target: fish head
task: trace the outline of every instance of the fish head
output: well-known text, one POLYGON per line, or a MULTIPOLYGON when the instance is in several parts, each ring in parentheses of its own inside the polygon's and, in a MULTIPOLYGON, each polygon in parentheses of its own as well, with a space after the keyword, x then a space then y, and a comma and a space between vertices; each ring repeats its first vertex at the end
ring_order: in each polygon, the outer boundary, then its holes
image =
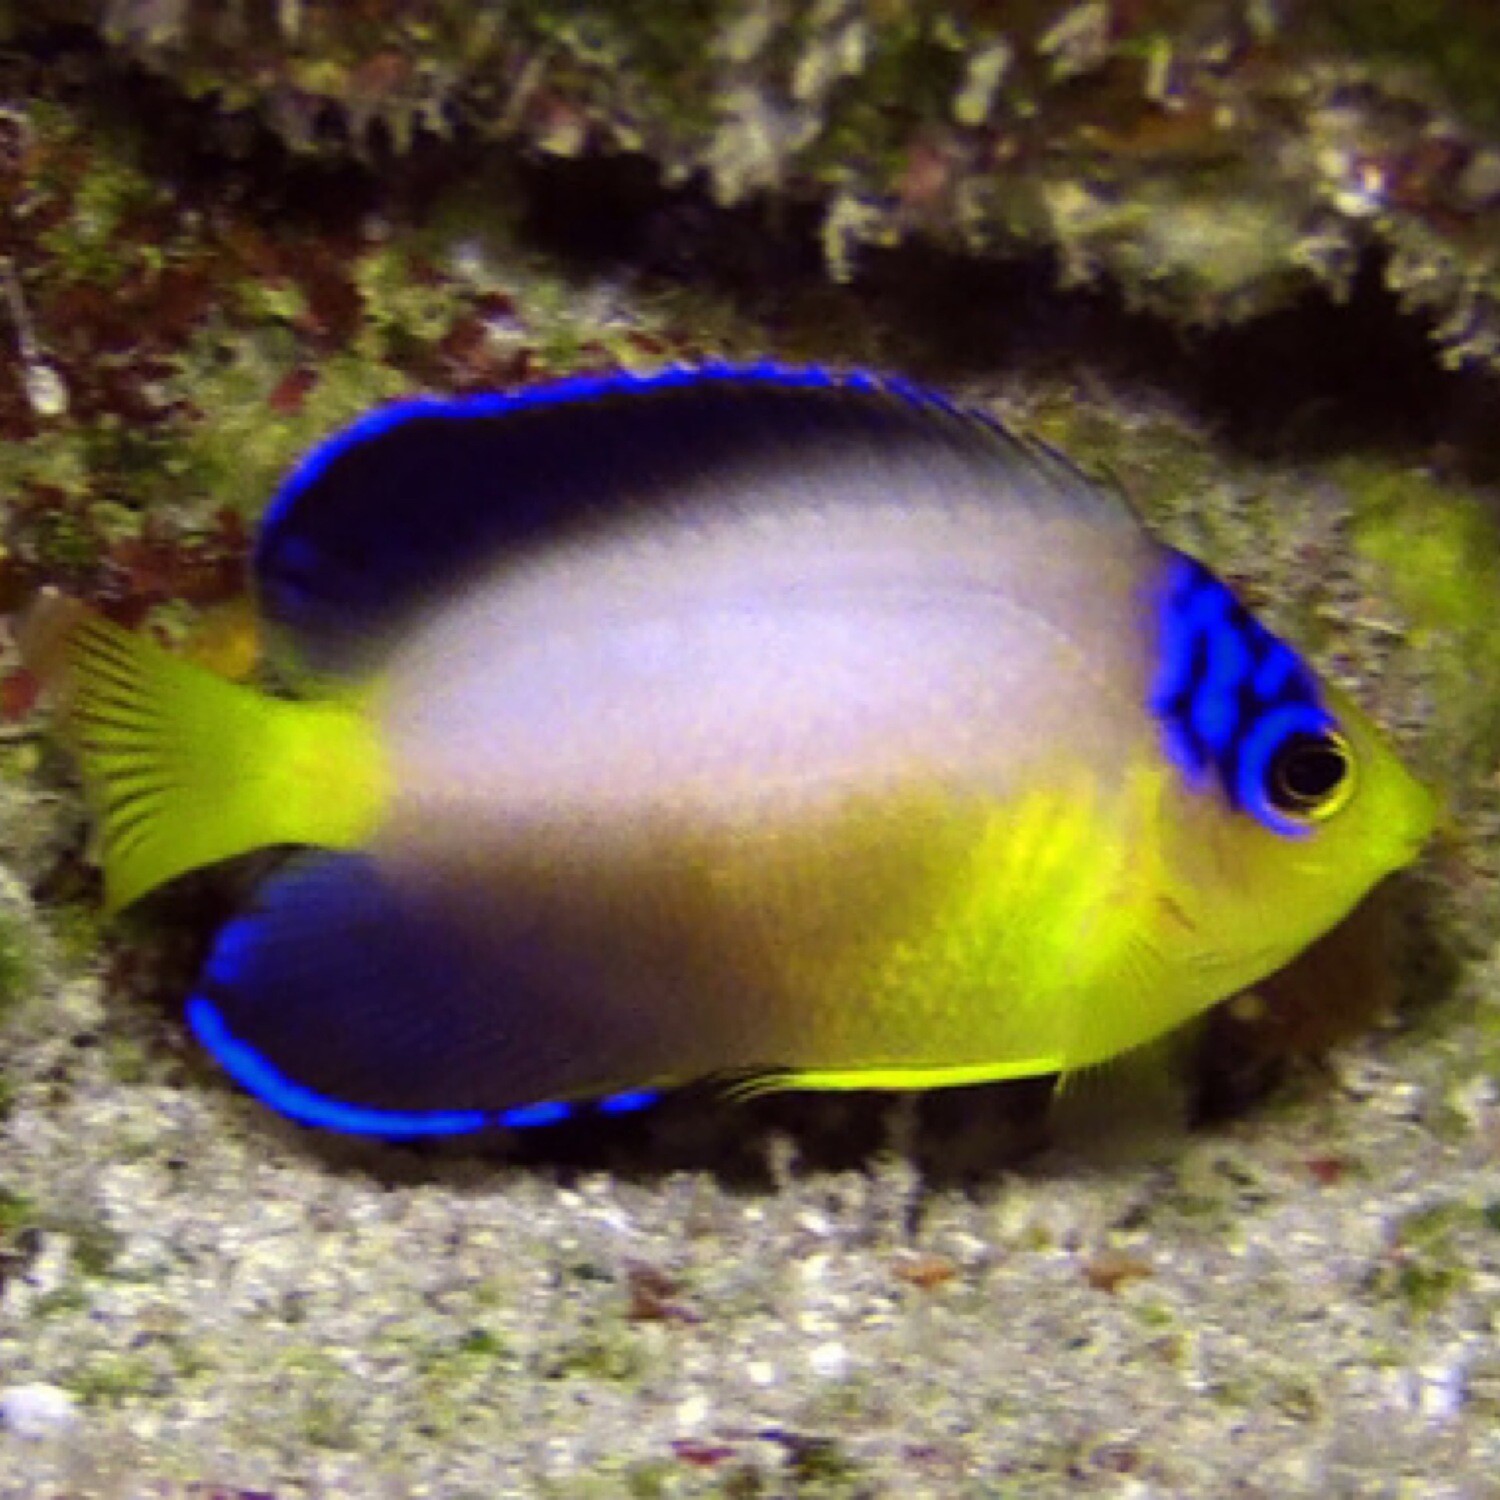
POLYGON ((1179 557, 1172 564, 1161 614, 1160 667, 1151 701, 1170 768, 1161 805, 1159 886, 1163 909, 1175 914, 1176 946, 1194 949, 1194 961, 1219 999, 1277 969, 1338 922, 1384 877, 1414 860, 1438 821, 1437 798, 1407 768, 1378 727, 1348 694, 1321 680, 1293 647, 1270 633, 1206 568, 1179 557))

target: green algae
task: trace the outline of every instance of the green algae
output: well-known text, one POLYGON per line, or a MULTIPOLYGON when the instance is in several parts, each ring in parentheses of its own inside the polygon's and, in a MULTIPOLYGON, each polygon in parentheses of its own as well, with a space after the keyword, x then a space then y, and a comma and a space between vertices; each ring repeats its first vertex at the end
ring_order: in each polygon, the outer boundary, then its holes
POLYGON ((671 1459, 655 1459, 629 1464, 620 1477, 624 1493, 633 1500, 665 1500, 676 1492, 681 1465, 671 1459))
POLYGON ((191 506, 227 506, 245 516, 258 515, 278 483, 312 444, 376 405, 409 390, 409 382, 390 367, 357 355, 334 355, 319 364, 316 381, 294 412, 275 412, 270 400, 280 384, 299 364, 292 344, 272 333, 241 343, 227 359, 218 333, 207 333, 194 340, 183 356, 183 381, 214 419, 184 432, 163 469, 163 479, 191 506))
POLYGON ((97 1359, 85 1365, 75 1376, 72 1383, 73 1392, 85 1403, 110 1405, 149 1395, 161 1389, 166 1373, 160 1360, 151 1352, 122 1352, 97 1359))
MULTIPOLYGON (((41 234, 39 242, 66 276, 81 282, 108 286, 118 273, 122 240, 131 238, 135 222, 164 207, 163 189, 141 170, 118 134, 114 134, 110 151, 92 151, 84 159, 90 164, 68 187, 69 213, 41 234)), ((65 128, 61 116, 51 115, 42 123, 54 129, 65 128)), ((142 249, 148 261, 155 249, 148 242, 142 249)))
POLYGON ((798 1437, 791 1442, 787 1468, 789 1476, 799 1488, 799 1493, 832 1495, 857 1493, 867 1479, 861 1467, 849 1455, 844 1444, 834 1438, 823 1436, 798 1437))
MULTIPOLYGON (((225 116, 247 111, 300 152, 369 162, 435 142, 457 150, 456 119, 483 138, 554 156, 645 155, 669 184, 708 179, 720 203, 767 195, 786 208, 817 204, 831 276, 855 275, 862 247, 917 238, 983 255, 1045 249, 1065 282, 1118 285, 1131 301, 1185 327, 1237 319, 1289 304, 1315 285, 1341 296, 1371 238, 1388 248, 1387 283, 1413 306, 1432 310, 1434 344, 1455 363, 1500 359, 1494 192, 1482 163, 1495 116, 1489 84, 1500 48, 1493 16, 1480 0, 1315 0, 1301 7, 1226 7, 1213 0, 1143 0, 1123 16, 1092 0, 1033 0, 1002 8, 956 0, 917 10, 885 0, 836 0, 787 13, 763 0, 713 0, 644 9, 619 0, 545 1, 505 20, 457 0, 377 1, 350 11, 293 5, 253 23, 187 0, 124 23, 111 0, 38 0, 31 24, 43 35, 49 17, 95 25, 109 45, 225 116)), ((127 172, 115 171, 70 233, 82 260, 111 256, 105 225, 132 222, 127 172)))
POLYGON ((35 1203, 28 1195, 0 1187, 0 1238, 8 1239, 36 1223, 37 1209, 35 1203))
POLYGON ((1352 458, 1338 462, 1332 470, 1354 502, 1350 537, 1356 554, 1374 570, 1380 590, 1400 608, 1435 691, 1435 719, 1429 735, 1453 785, 1472 785, 1500 761, 1500 557, 1500 528, 1477 494, 1458 486, 1443 484, 1424 472, 1352 458))
POLYGON ((1476 1258, 1469 1247, 1495 1231, 1489 1218, 1494 1204, 1456 1198, 1413 1210, 1400 1217, 1391 1228, 1389 1254, 1370 1276, 1369 1289, 1373 1295, 1397 1301, 1417 1324, 1439 1315, 1472 1286, 1476 1258))
POLYGON ((110 1273, 120 1252, 121 1243, 119 1234, 103 1223, 88 1223, 72 1220, 56 1226, 68 1235, 71 1246, 73 1263, 82 1276, 103 1277, 110 1273))
POLYGON ((1141 306, 1171 305, 1187 325, 1243 320, 1260 311, 1280 306, 1297 293, 1305 278, 1299 257, 1307 232, 1293 204, 1269 192, 1247 172, 1238 190, 1222 179, 1207 186, 1189 179, 1146 183, 1123 203, 1072 226, 1094 243, 1094 254, 1107 254, 1114 273, 1139 290, 1132 299, 1141 306))
POLYGON ((387 245, 373 248, 355 262, 352 279, 367 312, 355 343, 355 352, 370 363, 398 362, 414 348, 423 347, 440 337, 450 326, 454 313, 452 289, 442 284, 428 284, 415 272, 413 247, 387 245))
POLYGON ((1500 119, 1494 80, 1500 75, 1500 15, 1487 0, 1325 0, 1309 10, 1309 29, 1332 39, 1340 48, 1367 59, 1393 64, 1418 75, 1457 103, 1474 121, 1493 127, 1500 119))
POLYGON ((37 939, 29 924, 11 912, 0 910, 0 1022, 24 1001, 33 988, 38 974, 37 939))
POLYGON ((580 1380, 632 1385, 642 1379, 652 1367, 653 1361, 639 1332, 625 1327, 615 1331, 593 1330, 555 1346, 540 1356, 537 1363, 537 1375, 546 1380, 580 1380))
POLYGON ((1471 670, 1492 667, 1500 678, 1500 532, 1475 493, 1440 483, 1423 472, 1351 458, 1337 463, 1332 471, 1354 496, 1353 541, 1358 552, 1379 567, 1424 649, 1445 640, 1468 661, 1471 670))
POLYGON ((32 1304, 30 1310, 32 1316, 39 1320, 50 1318, 67 1318, 85 1311, 93 1306, 94 1296, 90 1289, 80 1282, 71 1282, 41 1294, 32 1304))

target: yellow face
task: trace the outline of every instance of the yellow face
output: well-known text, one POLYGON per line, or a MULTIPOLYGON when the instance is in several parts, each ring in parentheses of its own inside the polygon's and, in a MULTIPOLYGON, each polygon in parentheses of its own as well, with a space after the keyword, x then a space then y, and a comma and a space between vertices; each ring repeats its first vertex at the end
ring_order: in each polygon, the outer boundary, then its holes
POLYGON ((1366 715, 1346 695, 1325 686, 1322 694, 1333 723, 1317 734, 1291 734, 1266 757, 1255 784, 1243 792, 1265 798, 1257 809, 1230 806, 1221 796, 1188 793, 1169 798, 1161 869, 1173 903, 1188 918, 1176 943, 1197 950, 1199 967, 1210 968, 1222 996, 1280 967, 1345 916, 1383 877, 1413 861, 1437 821, 1437 798, 1408 771, 1366 715))
POLYGON ((1344 887, 1351 903, 1382 876, 1411 862, 1434 829, 1438 814, 1437 796, 1409 772, 1372 722, 1346 694, 1325 685, 1325 697, 1337 723, 1343 764, 1328 785, 1295 812, 1305 827, 1305 837, 1294 841, 1307 847, 1293 857, 1293 867, 1326 887, 1344 887))
POLYGON ((1435 799, 1404 767, 1367 717, 1347 696, 1318 681, 1293 648, 1267 631, 1208 569, 1179 554, 1169 554, 1156 616, 1155 671, 1150 697, 1155 743, 1164 750, 1167 767, 1157 818, 1161 863, 1151 878, 1168 918, 1153 936, 1200 995, 1221 998, 1280 966, 1337 922, 1384 876, 1412 860, 1436 821, 1435 799))

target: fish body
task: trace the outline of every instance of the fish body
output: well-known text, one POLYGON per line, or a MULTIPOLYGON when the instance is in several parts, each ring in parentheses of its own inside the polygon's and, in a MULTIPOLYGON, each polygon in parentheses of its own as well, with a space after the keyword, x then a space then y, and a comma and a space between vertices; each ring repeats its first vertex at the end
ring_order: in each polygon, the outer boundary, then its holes
POLYGON ((921 1087, 1078 1070, 1146 1043, 1289 960, 1421 844, 1432 804, 1354 705, 1323 685, 1203 567, 1153 541, 1124 506, 1057 457, 928 392, 871 377, 716 367, 499 397, 407 403, 367 419, 311 455, 267 512, 255 558, 260 604, 308 696, 282 701, 215 679, 87 615, 40 612, 31 652, 54 661, 103 828, 107 892, 120 905, 185 869, 268 843, 309 847, 221 934, 188 1010, 196 1032, 240 1081, 297 1119, 401 1136, 550 1121, 585 1098, 622 1110, 677 1081, 727 1074, 777 1088, 921 1087))

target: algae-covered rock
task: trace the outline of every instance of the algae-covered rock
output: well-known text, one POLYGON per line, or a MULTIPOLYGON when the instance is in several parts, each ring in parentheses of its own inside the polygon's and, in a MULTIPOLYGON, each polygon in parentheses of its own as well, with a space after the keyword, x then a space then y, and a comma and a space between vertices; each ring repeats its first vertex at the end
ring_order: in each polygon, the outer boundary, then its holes
POLYGON ((38 0, 11 13, 12 27, 34 32, 63 21, 88 24, 112 51, 231 116, 253 115, 300 151, 340 156, 408 151, 416 139, 495 141, 551 157, 642 155, 667 183, 706 182, 720 203, 759 197, 816 208, 832 274, 853 275, 865 249, 913 237, 983 255, 1048 249, 1067 283, 1116 282, 1135 303, 1183 323, 1211 323, 1263 314, 1315 286, 1342 295, 1363 252, 1380 246, 1385 280, 1407 305, 1430 318, 1435 345, 1452 364, 1500 360, 1500 146, 1493 80, 1500 68, 1500 32, 1487 0, 1131 0, 1033 0, 1004 8, 962 0, 675 0, 645 7, 612 0, 378 0, 352 7, 313 0, 231 7, 205 0, 38 0))
POLYGON ((1500 157, 1482 60, 1495 35, 1487 5, 1161 2, 544 4, 31 0, 0 11, 0 610, 53 582, 235 674, 255 660, 243 565, 254 523, 284 468, 346 418, 402 391, 507 388, 552 375, 715 355, 891 365, 981 403, 1120 485, 1158 531, 1207 559, 1371 709, 1447 799, 1449 826, 1375 926, 1353 926, 1283 987, 1239 998, 1218 1041, 1238 1058, 1326 1053, 1342 994, 1363 1031, 1215 1132, 1175 1131, 1141 1162, 1035 1158, 1042 1090, 949 1091, 920 1101, 683 1099, 606 1128, 464 1160, 311 1140, 237 1094, 194 1048, 180 1013, 205 938, 239 888, 206 880, 123 923, 104 923, 76 785, 9 646, 0 647, 0 1358, 8 1387, 52 1390, 75 1418, 33 1443, 0 1429, 0 1495, 555 1495, 1227 1493, 1250 1472, 1269 1494, 1485 1493, 1499 1461, 1493 1322, 1500 1261, 1493 1150, 1500 1131, 1500 698, 1492 252, 1500 157))

